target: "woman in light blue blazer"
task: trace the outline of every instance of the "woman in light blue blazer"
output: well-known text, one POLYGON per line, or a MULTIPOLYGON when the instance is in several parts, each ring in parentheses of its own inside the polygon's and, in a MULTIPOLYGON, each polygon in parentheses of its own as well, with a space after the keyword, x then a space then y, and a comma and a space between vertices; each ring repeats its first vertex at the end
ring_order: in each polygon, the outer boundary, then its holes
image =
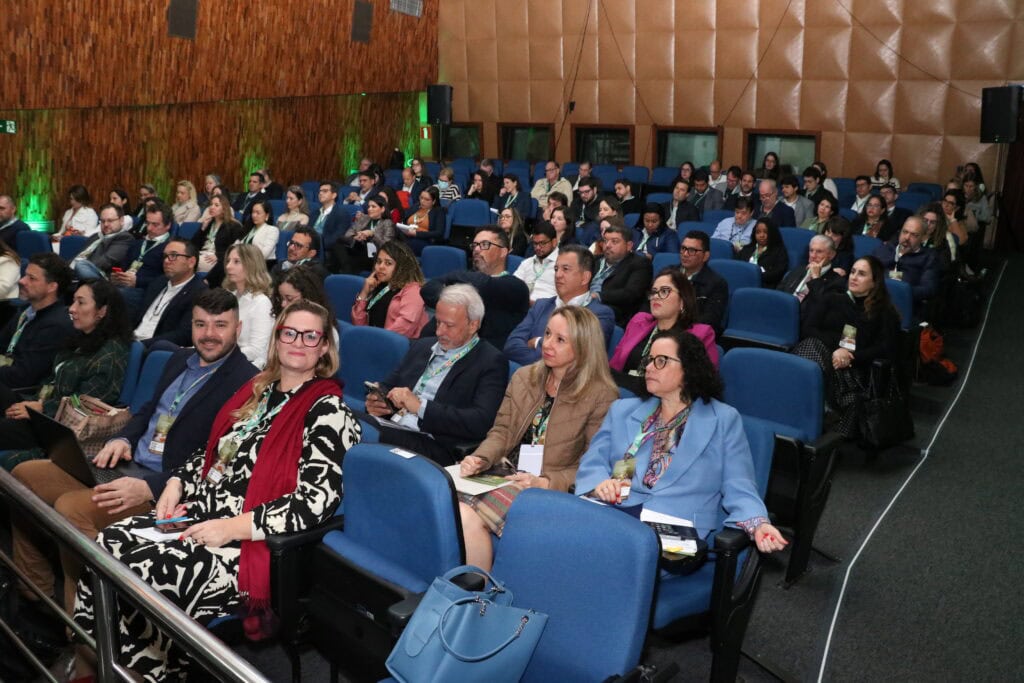
POLYGON ((786 542, 778 530, 769 522, 766 509, 756 489, 752 459, 738 411, 720 401, 722 384, 701 342, 691 334, 673 329, 655 334, 645 363, 647 398, 621 400, 614 403, 582 459, 576 478, 576 493, 589 493, 607 503, 626 506, 643 505, 647 509, 691 520, 702 539, 725 523, 745 530, 763 553, 784 549, 786 542))

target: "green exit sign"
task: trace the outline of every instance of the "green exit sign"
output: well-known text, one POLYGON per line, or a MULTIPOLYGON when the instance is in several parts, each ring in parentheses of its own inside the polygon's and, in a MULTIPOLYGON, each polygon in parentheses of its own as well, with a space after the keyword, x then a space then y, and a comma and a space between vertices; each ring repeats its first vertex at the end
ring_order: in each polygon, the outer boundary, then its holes
POLYGON ((0 133, 12 134, 16 134, 17 127, 16 122, 12 120, 0 120, 0 133))

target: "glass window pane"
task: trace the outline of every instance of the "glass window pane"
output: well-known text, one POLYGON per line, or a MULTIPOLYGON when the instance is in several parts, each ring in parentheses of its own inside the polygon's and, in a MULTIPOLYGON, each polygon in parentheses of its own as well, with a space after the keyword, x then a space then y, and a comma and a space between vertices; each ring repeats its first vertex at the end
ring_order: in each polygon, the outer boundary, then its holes
POLYGON ((815 161, 816 147, 816 140, 815 136, 797 135, 782 135, 750 134, 748 145, 749 154, 748 163, 748 168, 753 170, 761 167, 764 156, 767 152, 772 151, 778 154, 783 172, 791 172, 798 175, 815 161))
POLYGON ((658 165, 675 167, 680 165, 685 161, 690 161, 697 167, 707 166, 717 158, 718 144, 718 133, 697 133, 674 131, 658 131, 658 165))
POLYGON ((462 125, 454 124, 448 127, 445 149, 445 156, 452 158, 463 157, 476 158, 480 157, 480 128, 475 125, 462 125))
POLYGON ((628 129, 614 129, 576 128, 576 158, 580 160, 587 160, 595 164, 630 165, 632 157, 630 139, 630 133, 628 129))
POLYGON ((548 160, 550 157, 552 130, 550 126, 516 126, 500 125, 503 157, 507 159, 524 159, 531 163, 548 160))

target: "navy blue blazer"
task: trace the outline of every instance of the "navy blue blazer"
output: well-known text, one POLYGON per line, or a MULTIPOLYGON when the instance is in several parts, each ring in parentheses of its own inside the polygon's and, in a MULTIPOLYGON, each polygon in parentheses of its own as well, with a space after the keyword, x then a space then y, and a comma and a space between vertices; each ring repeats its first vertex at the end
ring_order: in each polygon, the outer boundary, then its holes
MULTIPOLYGON (((779 199, 768 215, 774 222, 777 227, 797 227, 794 210, 779 199)), ((759 217, 762 215, 762 212, 757 212, 759 217)))
MULTIPOLYGON (((494 421, 508 382, 508 363, 499 351, 483 338, 466 356, 453 365, 440 385, 435 399, 428 401, 423 417, 419 423, 421 431, 431 434, 437 442, 449 448, 465 443, 482 441, 494 421)), ((403 387, 414 388, 427 366, 432 354, 432 347, 438 341, 434 336, 414 341, 399 365, 381 384, 385 388, 403 387)))
POLYGON ((19 219, 17 219, 9 225, 0 230, 0 240, 8 244, 12 249, 17 250, 16 239, 18 233, 31 230, 26 223, 19 219))
MULTIPOLYGON (((58 301, 36 313, 34 320, 26 325, 13 353, 13 364, 0 368, 0 383, 12 389, 34 386, 46 378, 53 369, 53 361, 58 351, 65 346, 67 339, 75 334, 66 305, 58 301)), ((16 330, 18 319, 25 307, 21 307, 0 332, 0 351, 5 353, 16 330)))
MULTIPOLYGON (((322 250, 326 252, 333 244, 347 232, 351 226, 352 220, 351 215, 347 209, 340 203, 336 203, 331 211, 327 216, 321 228, 321 234, 322 250)), ((320 214, 311 217, 310 227, 312 227, 316 222, 320 214)))
MULTIPOLYGON (((521 365, 525 365, 541 360, 541 348, 530 349, 527 344, 529 340, 538 337, 543 337, 548 320, 557 303, 557 296, 537 300, 522 321, 513 329, 504 345, 504 353, 507 358, 521 365)), ((596 300, 592 300, 586 307, 597 316, 604 336, 605 346, 608 346, 615 327, 615 313, 610 307, 596 300)))
MULTIPOLYGON (((181 408, 168 433, 162 460, 163 470, 153 472, 142 477, 148 484, 155 498, 159 498, 173 470, 183 465, 196 450, 206 447, 214 419, 220 409, 238 390, 242 385, 257 373, 257 369, 250 363, 236 346, 215 373, 181 408)), ((139 440, 143 435, 164 391, 185 370, 187 360, 196 352, 192 349, 183 349, 170 357, 150 400, 135 414, 115 438, 123 438, 129 442, 133 454, 139 440)))
POLYGON ((616 324, 624 328, 628 322, 641 308, 644 303, 653 278, 652 262, 645 255, 629 253, 624 258, 605 279, 601 286, 600 301, 613 310, 616 324))
POLYGON ((716 337, 720 337, 724 329, 724 322, 730 294, 727 281, 712 270, 706 265, 691 279, 696 295, 698 311, 696 321, 709 325, 715 330, 716 337))
MULTIPOLYGON (((163 275, 163 253, 169 239, 149 249, 142 258, 142 265, 136 273, 136 288, 146 289, 153 280, 163 275)), ((137 240, 131 247, 121 267, 127 270, 134 261, 139 258, 142 248, 148 240, 137 240)))
MULTIPOLYGON (((156 341, 165 340, 180 347, 192 346, 191 329, 192 298, 198 293, 208 288, 206 283, 200 278, 193 276, 164 307, 152 337, 144 342, 147 348, 156 341)), ((143 302, 137 313, 134 323, 137 327, 150 306, 167 286, 168 278, 162 275, 152 281, 146 290, 143 302)))
POLYGON ((644 232, 641 228, 633 230, 633 239, 634 247, 639 254, 653 255, 657 253, 679 253, 680 245, 680 235, 676 230, 672 230, 663 224, 654 235, 650 237, 642 250, 638 246, 643 242, 644 232))
MULTIPOLYGON (((520 190, 517 194, 512 204, 512 208, 515 208, 525 221, 529 216, 531 204, 529 191, 524 191, 520 190)), ((509 198, 508 195, 504 196, 495 195, 490 207, 500 211, 504 209, 509 198)))
MULTIPOLYGON (((446 212, 444 208, 437 206, 428 211, 428 230, 424 232, 419 232, 413 237, 405 236, 409 239, 417 239, 422 240, 428 244, 442 244, 444 239, 444 234, 446 226, 446 212)), ((418 203, 406 210, 404 217, 405 224, 410 224, 409 220, 419 209, 418 203)))

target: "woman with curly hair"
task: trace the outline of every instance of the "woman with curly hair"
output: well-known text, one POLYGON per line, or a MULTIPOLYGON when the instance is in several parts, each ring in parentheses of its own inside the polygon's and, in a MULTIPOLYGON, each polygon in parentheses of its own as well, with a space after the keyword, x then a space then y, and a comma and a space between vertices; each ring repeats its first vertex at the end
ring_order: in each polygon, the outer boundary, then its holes
POLYGON ((779 228, 771 218, 759 218, 755 226, 752 241, 741 249, 735 256, 736 260, 746 261, 760 267, 762 287, 775 288, 789 269, 788 253, 779 228))
POLYGON ((366 279, 360 294, 356 297, 351 310, 351 320, 356 325, 379 327, 393 331, 410 339, 417 339, 428 320, 420 290, 425 278, 412 250, 402 242, 392 241, 382 245, 375 261, 373 271, 366 279))

